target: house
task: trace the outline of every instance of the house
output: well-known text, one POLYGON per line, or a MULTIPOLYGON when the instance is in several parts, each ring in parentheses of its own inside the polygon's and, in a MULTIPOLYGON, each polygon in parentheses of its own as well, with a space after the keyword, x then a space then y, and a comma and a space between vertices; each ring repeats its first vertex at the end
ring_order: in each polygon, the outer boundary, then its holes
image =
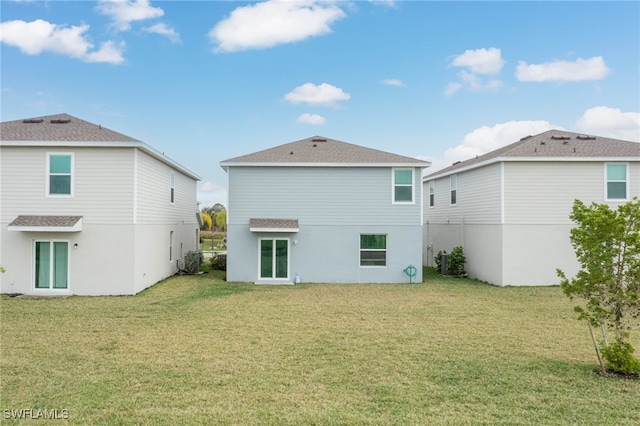
POLYGON ((0 275, 0 293, 38 295, 120 295, 137 293, 177 271, 177 262, 188 250, 197 250, 199 237, 198 233, 196 191, 198 176, 141 141, 69 115, 60 114, 30 119, 4 122, 0 124, 0 262, 7 271, 0 275))
POLYGON ((551 130, 535 136, 527 136, 519 141, 481 156, 457 163, 423 178, 424 207, 424 265, 432 266, 434 257, 440 250, 450 252, 454 246, 463 246, 467 261, 466 269, 469 276, 498 285, 558 285, 556 267, 573 276, 580 268, 569 240, 570 230, 575 225, 569 218, 575 198, 587 203, 606 203, 613 208, 640 194, 640 143, 555 130, 551 130))
POLYGON ((422 239, 422 198, 420 184, 423 169, 431 163, 322 137, 316 136, 220 162, 228 174, 229 194, 227 218, 227 280, 271 284, 289 284, 297 282, 320 283, 396 283, 421 281, 422 239))

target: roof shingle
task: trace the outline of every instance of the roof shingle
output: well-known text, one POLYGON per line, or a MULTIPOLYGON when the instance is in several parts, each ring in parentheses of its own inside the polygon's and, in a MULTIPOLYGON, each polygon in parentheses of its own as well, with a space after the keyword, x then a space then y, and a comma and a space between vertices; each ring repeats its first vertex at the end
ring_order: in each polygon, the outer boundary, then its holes
POLYGON ((235 163, 254 163, 258 165, 268 163, 286 164, 291 163, 330 163, 343 164, 347 163, 362 164, 388 163, 427 167, 431 163, 417 159, 390 153, 318 136, 312 137, 274 147, 269 149, 229 159, 222 162, 223 166, 235 163))
POLYGON ((593 136, 558 130, 550 130, 537 135, 525 137, 516 142, 485 154, 461 162, 457 162, 450 166, 425 176, 426 179, 432 176, 451 173, 459 169, 465 168, 499 158, 555 158, 559 160, 573 158, 600 158, 637 157, 640 161, 640 143, 597 136, 593 136))
POLYGON ((0 123, 0 140, 9 141, 57 141, 86 142, 90 141, 111 142, 140 142, 138 140, 98 125, 80 119, 67 114, 56 114, 33 119, 17 120, 4 122, 0 123))

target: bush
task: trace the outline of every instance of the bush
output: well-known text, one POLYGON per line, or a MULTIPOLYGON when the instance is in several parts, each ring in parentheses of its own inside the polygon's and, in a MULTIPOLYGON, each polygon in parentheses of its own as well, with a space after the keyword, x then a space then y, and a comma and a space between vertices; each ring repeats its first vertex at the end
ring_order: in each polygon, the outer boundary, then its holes
POLYGON ((214 253, 214 254, 211 259, 211 265, 214 270, 226 271, 226 261, 227 259, 226 254, 214 253))
POLYGON ((442 255, 447 253, 444 251, 440 250, 436 255, 434 258, 436 264, 436 268, 439 274, 441 271, 441 269, 442 255))
POLYGON ((634 349, 629 343, 618 339, 616 341, 608 346, 602 345, 601 352, 608 365, 609 370, 617 373, 628 374, 640 374, 640 360, 634 357, 633 356, 634 349))
POLYGON ((450 274, 458 276, 462 276, 466 274, 465 267, 466 262, 466 258, 463 252, 463 246, 456 246, 449 255, 447 263, 447 269, 450 274))
POLYGON ((190 251, 185 254, 184 259, 184 269, 187 274, 195 274, 199 273, 199 269, 200 265, 203 261, 203 255, 201 251, 190 251))

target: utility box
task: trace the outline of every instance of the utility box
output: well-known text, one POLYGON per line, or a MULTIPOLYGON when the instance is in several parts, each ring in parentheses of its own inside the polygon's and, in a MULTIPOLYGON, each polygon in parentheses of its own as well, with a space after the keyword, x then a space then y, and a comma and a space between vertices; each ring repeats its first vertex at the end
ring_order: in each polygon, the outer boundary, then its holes
POLYGON ((442 275, 448 275, 448 268, 447 270, 448 259, 449 255, 445 253, 444 252, 441 256, 440 269, 441 269, 440 272, 442 275))

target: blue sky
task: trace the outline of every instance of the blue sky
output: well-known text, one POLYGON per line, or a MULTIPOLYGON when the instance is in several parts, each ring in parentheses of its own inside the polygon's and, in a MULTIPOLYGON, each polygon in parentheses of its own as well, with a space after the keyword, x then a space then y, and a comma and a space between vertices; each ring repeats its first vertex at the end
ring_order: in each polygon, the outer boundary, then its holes
POLYGON ((226 202, 227 179, 219 161, 316 135, 432 161, 429 172, 551 128, 640 141, 640 2, 572 2, 290 1, 237 2, 233 1, 0 1, 1 121, 61 113, 67 113, 144 141, 201 176, 197 197, 204 206, 226 202))

